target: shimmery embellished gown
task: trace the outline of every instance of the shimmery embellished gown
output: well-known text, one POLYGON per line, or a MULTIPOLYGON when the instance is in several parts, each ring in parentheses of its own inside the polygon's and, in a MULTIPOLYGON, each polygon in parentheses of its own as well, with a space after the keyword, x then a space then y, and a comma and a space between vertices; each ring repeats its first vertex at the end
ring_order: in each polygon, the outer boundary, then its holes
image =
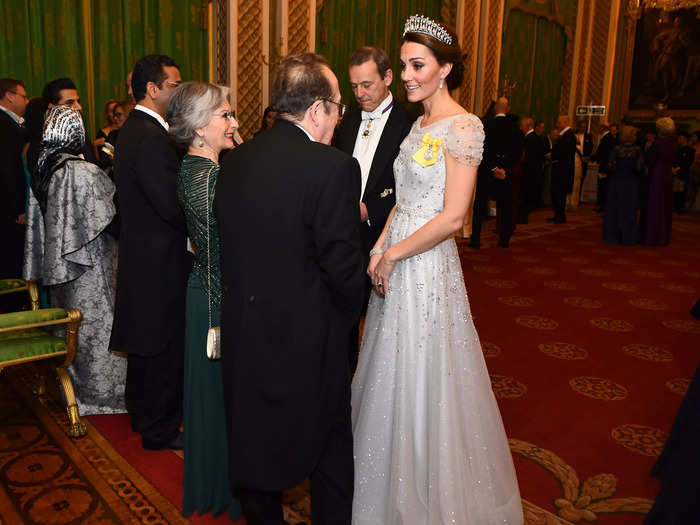
POLYGON ((183 515, 189 518, 196 510, 200 515, 210 511, 214 517, 225 510, 233 521, 241 516, 240 502, 232 498, 228 476, 228 450, 226 422, 224 414, 223 381, 220 361, 208 359, 206 355, 206 339, 209 326, 209 300, 211 304, 212 327, 219 324, 221 294, 218 232, 212 206, 214 188, 219 169, 210 159, 186 154, 181 167, 178 180, 178 196, 185 213, 189 236, 196 249, 195 261, 188 283, 186 305, 184 384, 184 468, 183 515), (207 204, 210 214, 207 226, 207 204), (206 250, 209 243, 209 258, 206 250))
MULTIPOLYGON (((355 464, 353 525, 523 524, 520 496, 511 454, 471 315, 455 241, 450 238, 431 249, 397 263, 390 278, 386 298, 371 294, 359 360, 352 387, 352 412, 355 464)), ((422 117, 418 119, 402 144, 395 166, 397 206, 387 233, 385 249, 409 236, 443 210, 445 182, 445 158, 441 147, 435 163, 424 167, 413 159, 425 135, 445 139, 444 146, 459 163, 474 166, 480 163, 484 137, 481 122, 473 115, 457 115, 421 128, 422 117)))

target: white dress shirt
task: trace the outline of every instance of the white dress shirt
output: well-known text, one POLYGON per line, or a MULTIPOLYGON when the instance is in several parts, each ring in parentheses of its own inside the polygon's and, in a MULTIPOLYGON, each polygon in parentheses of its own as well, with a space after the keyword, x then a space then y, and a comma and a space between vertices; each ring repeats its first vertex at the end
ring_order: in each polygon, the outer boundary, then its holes
POLYGON ((167 122, 163 118, 163 117, 154 111, 142 105, 138 104, 133 109, 141 111, 151 116, 157 120, 164 128, 167 132, 169 130, 169 126, 167 122))
POLYGON ((383 100, 375 110, 371 112, 362 111, 362 121, 359 127, 353 152, 353 156, 357 159, 361 169, 361 196, 363 196, 366 186, 374 155, 386 123, 393 108, 393 97, 391 93, 383 100), (369 130, 369 134, 365 136, 365 130, 369 130))

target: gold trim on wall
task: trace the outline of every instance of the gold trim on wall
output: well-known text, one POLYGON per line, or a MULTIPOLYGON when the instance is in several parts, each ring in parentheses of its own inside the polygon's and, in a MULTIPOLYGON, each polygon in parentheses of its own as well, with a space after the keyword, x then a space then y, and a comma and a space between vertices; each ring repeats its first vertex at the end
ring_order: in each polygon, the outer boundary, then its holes
POLYGON ((83 26, 85 42, 86 58, 86 63, 87 95, 87 112, 92 123, 87 123, 88 130, 91 128, 96 130, 98 125, 95 110, 95 88, 94 67, 93 44, 93 39, 91 7, 91 0, 83 0, 83 26))

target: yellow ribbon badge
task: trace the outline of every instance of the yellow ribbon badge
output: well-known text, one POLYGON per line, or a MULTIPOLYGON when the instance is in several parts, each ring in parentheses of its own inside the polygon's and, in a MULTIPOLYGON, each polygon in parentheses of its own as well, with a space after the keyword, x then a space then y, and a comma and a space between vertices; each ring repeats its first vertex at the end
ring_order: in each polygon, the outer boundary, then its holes
POLYGON ((438 157, 438 151, 444 140, 443 138, 433 139, 427 132, 422 139, 421 148, 412 155, 413 159, 420 165, 424 167, 430 166, 436 162, 438 157))

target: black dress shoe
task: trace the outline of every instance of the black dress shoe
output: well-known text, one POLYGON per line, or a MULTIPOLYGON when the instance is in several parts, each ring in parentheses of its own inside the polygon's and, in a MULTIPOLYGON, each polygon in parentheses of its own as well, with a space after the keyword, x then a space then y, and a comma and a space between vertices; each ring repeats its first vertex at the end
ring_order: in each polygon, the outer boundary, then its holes
POLYGON ((478 243, 470 241, 467 246, 473 249, 480 249, 480 243, 478 243))
POLYGON ((498 243, 498 247, 504 248, 508 248, 509 246, 509 242, 507 241, 499 241, 498 243))
POLYGON ((554 220, 553 223, 556 224, 561 224, 566 223, 566 220, 564 219, 560 220, 554 220))
POLYGON ((166 443, 155 443, 145 439, 142 440, 142 445, 145 450, 161 450, 165 449, 178 450, 183 450, 184 446, 184 436, 182 432, 178 432, 178 434, 170 441, 166 443))
POLYGON ((546 222, 550 223, 554 223, 555 222, 555 218, 553 217, 549 217, 551 218, 546 218, 546 222))

